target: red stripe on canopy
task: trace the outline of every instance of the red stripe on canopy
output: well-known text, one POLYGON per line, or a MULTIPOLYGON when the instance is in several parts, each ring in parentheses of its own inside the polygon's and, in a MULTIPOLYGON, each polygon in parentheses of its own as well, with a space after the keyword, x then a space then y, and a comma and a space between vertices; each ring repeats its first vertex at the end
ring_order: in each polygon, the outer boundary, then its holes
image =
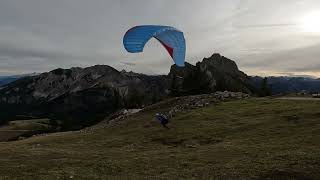
POLYGON ((172 58, 173 58, 173 53, 174 49, 171 47, 167 45, 157 38, 156 38, 166 49, 172 58))

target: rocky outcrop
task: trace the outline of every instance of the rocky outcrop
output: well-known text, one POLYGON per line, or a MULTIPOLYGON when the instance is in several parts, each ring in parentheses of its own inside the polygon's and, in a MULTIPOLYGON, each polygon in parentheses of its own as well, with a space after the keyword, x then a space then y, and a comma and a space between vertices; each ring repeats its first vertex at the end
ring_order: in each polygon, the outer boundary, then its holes
POLYGON ((196 94, 211 93, 217 91, 225 91, 225 90, 237 92, 237 91, 251 94, 254 91, 249 82, 249 77, 244 73, 239 70, 235 62, 219 54, 214 54, 209 58, 204 58, 202 62, 198 62, 195 66, 188 64, 183 68, 178 67, 173 65, 169 74, 170 80, 170 89, 173 95, 185 95, 196 94))

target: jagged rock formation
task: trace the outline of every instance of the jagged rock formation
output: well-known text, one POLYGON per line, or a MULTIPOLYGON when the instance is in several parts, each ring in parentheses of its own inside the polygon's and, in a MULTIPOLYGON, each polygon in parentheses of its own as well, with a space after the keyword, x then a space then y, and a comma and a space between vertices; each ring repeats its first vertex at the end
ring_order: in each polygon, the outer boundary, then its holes
POLYGON ((0 120, 9 120, 18 115, 23 115, 41 117, 60 120, 63 122, 66 129, 78 129, 92 124, 104 118, 110 114, 122 108, 141 108, 145 106, 159 101, 171 95, 175 96, 201 94, 227 90, 236 92, 253 93, 247 83, 248 78, 247 75, 240 71, 234 61, 228 59, 218 54, 214 54, 209 58, 205 58, 202 62, 198 62, 195 67, 187 62, 185 68, 180 68, 176 66, 172 66, 168 76, 150 76, 131 72, 119 71, 109 66, 103 65, 98 65, 86 68, 57 69, 40 75, 22 78, 8 85, 0 90, 0 120))
POLYGON ((254 90, 251 86, 249 82, 249 77, 244 73, 239 70, 235 62, 219 54, 214 54, 209 58, 204 58, 202 62, 198 62, 195 66, 187 63, 185 67, 181 68, 173 65, 169 74, 170 80, 171 90, 174 95, 183 95, 198 94, 209 93, 217 91, 225 91, 225 90, 237 92, 237 91, 251 94, 254 90))

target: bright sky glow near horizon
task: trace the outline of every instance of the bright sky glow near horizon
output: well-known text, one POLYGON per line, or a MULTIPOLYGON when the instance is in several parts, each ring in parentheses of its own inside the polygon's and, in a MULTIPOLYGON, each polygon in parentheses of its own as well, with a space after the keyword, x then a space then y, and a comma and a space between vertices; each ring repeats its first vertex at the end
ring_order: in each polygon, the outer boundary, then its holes
POLYGON ((150 74, 167 74, 173 62, 163 47, 155 40, 150 41, 142 54, 131 54, 126 52, 122 44, 122 37, 127 30, 135 25, 156 24, 173 26, 184 32, 187 43, 187 52, 186 61, 193 64, 215 53, 219 53, 235 61, 241 70, 250 75, 260 75, 264 76, 275 75, 307 75, 320 77, 320 0, 271 0, 267 1, 247 0, 202 0, 198 1, 188 0, 123 0, 119 1, 109 0, 4 0, 0 2, 0 75, 8 75, 50 71, 56 68, 86 67, 98 64, 104 64, 112 66, 119 70, 123 69, 150 74))

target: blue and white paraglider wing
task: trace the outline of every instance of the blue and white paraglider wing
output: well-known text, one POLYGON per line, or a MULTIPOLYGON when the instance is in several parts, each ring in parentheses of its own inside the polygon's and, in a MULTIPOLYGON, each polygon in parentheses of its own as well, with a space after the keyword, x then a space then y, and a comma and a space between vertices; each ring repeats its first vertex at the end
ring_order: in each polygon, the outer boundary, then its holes
POLYGON ((146 25, 144 26, 138 26, 134 27, 127 31, 123 39, 123 43, 125 48, 128 52, 134 53, 138 53, 143 51, 145 44, 152 38, 156 38, 166 49, 172 58, 176 65, 182 67, 184 66, 186 50, 186 44, 183 32, 180 31, 175 28, 167 26, 146 25))

